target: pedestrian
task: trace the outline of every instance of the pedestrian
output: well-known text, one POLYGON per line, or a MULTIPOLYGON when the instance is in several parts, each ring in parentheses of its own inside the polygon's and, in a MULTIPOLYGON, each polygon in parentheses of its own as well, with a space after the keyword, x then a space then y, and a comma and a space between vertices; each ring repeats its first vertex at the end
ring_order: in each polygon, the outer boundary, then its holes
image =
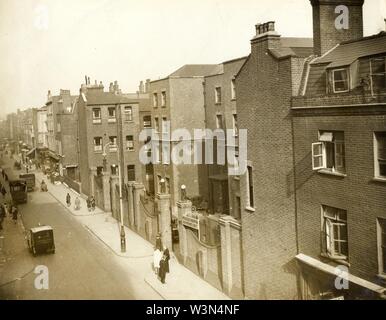
POLYGON ((18 213, 18 209, 16 205, 13 205, 11 206, 12 218, 15 224, 17 223, 18 213))
POLYGON ((69 208, 71 205, 71 197, 69 193, 67 193, 66 199, 66 203, 69 208))
POLYGON ((160 261, 159 273, 158 274, 159 278, 161 282, 161 283, 165 284, 165 281, 167 269, 167 263, 168 265, 167 259, 165 255, 163 255, 160 261))
POLYGON ((95 211, 96 203, 96 201, 93 195, 91 198, 91 205, 92 211, 95 211))
POLYGON ((160 262, 162 258, 162 252, 156 247, 153 254, 153 264, 156 276, 157 274, 158 276, 160 266, 160 262))
POLYGON ((169 273, 170 271, 169 267, 170 255, 169 249, 166 247, 164 247, 163 256, 164 256, 166 261, 165 260, 165 265, 166 273, 169 273))
POLYGON ((77 197, 76 196, 75 203, 75 210, 80 210, 80 199, 77 197))
POLYGON ((161 235, 159 232, 156 237, 156 249, 157 247, 160 251, 163 250, 162 239, 161 240, 161 235))
POLYGON ((2 230, 3 229, 2 224, 6 216, 5 208, 4 208, 3 204, 0 204, 0 230, 2 230))
POLYGON ((87 205, 87 206, 89 213, 91 210, 91 198, 89 195, 86 201, 87 205))

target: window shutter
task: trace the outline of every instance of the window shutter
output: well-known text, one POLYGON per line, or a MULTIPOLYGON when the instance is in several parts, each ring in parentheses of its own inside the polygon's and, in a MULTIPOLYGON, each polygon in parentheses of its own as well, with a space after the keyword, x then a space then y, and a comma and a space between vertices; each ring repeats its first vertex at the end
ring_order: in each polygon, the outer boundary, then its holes
POLYGON ((312 167, 314 171, 317 170, 319 170, 325 168, 325 158, 323 150, 323 144, 322 142, 318 142, 316 143, 312 143, 312 167))

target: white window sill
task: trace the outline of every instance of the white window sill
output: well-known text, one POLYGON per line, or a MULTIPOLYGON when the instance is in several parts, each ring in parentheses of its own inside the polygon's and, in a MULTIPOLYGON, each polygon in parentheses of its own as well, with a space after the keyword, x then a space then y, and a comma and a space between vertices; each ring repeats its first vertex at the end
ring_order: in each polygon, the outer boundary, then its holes
POLYGON ((234 176, 233 179, 237 181, 240 181, 240 177, 238 176, 234 176))
POLYGON ((103 122, 100 120, 93 120, 93 124, 100 124, 103 122))
POLYGON ((319 172, 317 173, 323 174, 335 176, 340 177, 347 177, 347 174, 342 173, 338 172, 334 172, 330 170, 326 169, 322 169, 317 171, 319 172))
POLYGON ((374 177, 372 180, 376 182, 381 182, 386 183, 386 178, 378 177, 374 177))
POLYGON ((248 206, 244 208, 246 209, 244 210, 251 212, 256 212, 255 208, 253 208, 248 206))
POLYGON ((108 123, 116 123, 116 119, 108 119, 108 123))
POLYGON ((324 258, 326 258, 341 265, 345 265, 345 266, 349 267, 351 266, 349 262, 347 261, 347 257, 343 257, 333 256, 330 255, 325 253, 321 253, 320 256, 324 258))

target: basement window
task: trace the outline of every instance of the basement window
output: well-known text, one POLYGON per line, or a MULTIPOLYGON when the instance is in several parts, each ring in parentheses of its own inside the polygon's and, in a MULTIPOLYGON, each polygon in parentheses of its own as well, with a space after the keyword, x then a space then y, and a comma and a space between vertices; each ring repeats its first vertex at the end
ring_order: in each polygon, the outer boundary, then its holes
POLYGON ((319 131, 319 142, 313 143, 312 146, 312 166, 314 171, 323 170, 329 171, 333 173, 339 173, 344 174, 346 173, 345 162, 345 154, 344 131, 319 131))

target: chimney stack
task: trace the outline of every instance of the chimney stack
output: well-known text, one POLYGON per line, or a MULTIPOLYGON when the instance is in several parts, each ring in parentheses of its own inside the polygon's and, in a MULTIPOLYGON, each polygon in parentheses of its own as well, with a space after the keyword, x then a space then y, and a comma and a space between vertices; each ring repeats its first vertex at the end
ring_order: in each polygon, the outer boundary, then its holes
POLYGON ((313 25, 314 53, 319 56, 323 55, 328 51, 333 48, 341 42, 359 39, 363 37, 363 8, 364 0, 310 0, 313 10, 313 25), (340 24, 339 22, 348 22, 348 28, 345 28, 344 23, 340 24))
POLYGON ((150 89, 150 79, 146 79, 145 89, 145 93, 149 93, 150 89))
POLYGON ((143 81, 140 81, 139 89, 139 93, 141 94, 144 93, 144 85, 143 81))
POLYGON ((109 93, 114 93, 114 86, 112 82, 111 82, 109 86, 109 93))
POLYGON ((255 25, 256 33, 255 37, 253 38, 251 42, 253 45, 258 44, 262 45, 266 49, 272 49, 279 48, 281 45, 280 40, 280 36, 275 30, 275 22, 273 21, 269 21, 265 23, 259 23, 255 25))

